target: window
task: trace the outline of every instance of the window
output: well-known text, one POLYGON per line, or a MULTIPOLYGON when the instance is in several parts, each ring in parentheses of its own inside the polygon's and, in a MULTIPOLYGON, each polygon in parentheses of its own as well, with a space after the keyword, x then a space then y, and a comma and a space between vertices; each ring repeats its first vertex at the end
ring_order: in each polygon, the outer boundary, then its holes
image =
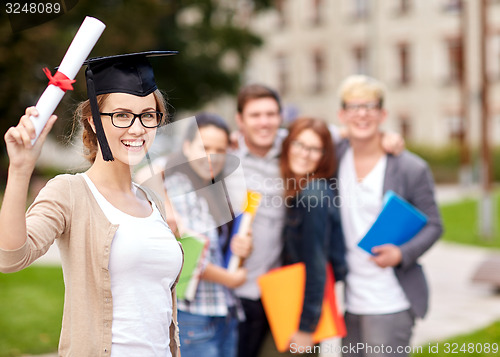
POLYGON ((406 114, 401 114, 398 119, 400 127, 400 132, 403 137, 406 141, 410 139, 411 133, 411 124, 409 116, 406 114))
POLYGON ((492 120, 493 142, 496 143, 500 142, 500 113, 497 113, 493 115, 492 120))
POLYGON ((277 63, 278 83, 278 90, 281 95, 284 95, 288 93, 289 89, 289 67, 288 58, 283 54, 278 54, 276 62, 277 63))
POLYGON ((488 75, 492 80, 496 80, 500 79, 500 31, 492 34, 489 38, 487 44, 487 53, 488 51, 487 57, 488 61, 487 62, 488 75))
POLYGON ((278 12, 279 20, 278 24, 279 28, 284 28, 287 24, 285 12, 285 8, 286 0, 275 0, 275 5, 278 12))
POLYGON ((492 37, 492 40, 494 44, 493 48, 494 54, 492 59, 493 65, 495 68, 495 73, 497 78, 500 78, 500 33, 497 33, 496 35, 492 37))
POLYGON ((410 84, 411 79, 410 56, 410 49, 408 44, 404 43, 397 46, 397 54, 398 58, 399 70, 398 78, 399 84, 405 86, 410 84))
POLYGON ((313 53, 313 69, 314 71, 313 76, 314 80, 313 81, 313 85, 312 89, 314 93, 318 93, 324 91, 325 75, 325 57, 323 51, 318 50, 313 53))
POLYGON ((447 82, 450 84, 456 84, 461 83, 464 77, 463 54, 463 46, 461 37, 454 39, 447 40, 446 44, 448 57, 448 75, 447 82))
POLYGON ((443 10, 447 12, 454 13, 460 13, 462 9, 462 0, 445 0, 443 4, 443 10))
POLYGON ((462 117, 458 115, 452 115, 447 117, 448 127, 449 139, 452 140, 462 140, 462 138, 464 134, 464 121, 462 117))
POLYGON ((351 0, 353 3, 354 8, 353 9, 353 17, 357 19, 363 19, 367 17, 368 17, 369 9, 368 0, 351 0))
POLYGON ((312 0, 313 5, 312 7, 312 11, 311 24, 314 26, 318 26, 322 24, 323 20, 323 15, 322 17, 323 9, 323 0, 312 0))
POLYGON ((399 3, 398 10, 399 14, 405 14, 409 12, 411 8, 412 4, 412 0, 397 0, 399 3))
POLYGON ((358 46, 353 49, 354 71, 355 74, 363 74, 367 75, 368 73, 368 57, 367 50, 365 46, 358 46))

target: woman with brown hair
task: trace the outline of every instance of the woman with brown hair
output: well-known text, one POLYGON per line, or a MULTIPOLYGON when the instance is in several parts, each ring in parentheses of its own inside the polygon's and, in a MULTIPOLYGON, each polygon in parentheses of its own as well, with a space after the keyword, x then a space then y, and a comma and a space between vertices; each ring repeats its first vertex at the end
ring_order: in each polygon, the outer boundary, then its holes
POLYGON ((176 356, 178 352, 178 331, 176 322, 175 287, 183 262, 182 250, 167 224, 161 201, 152 192, 132 182, 131 167, 141 160, 151 145, 166 113, 164 100, 155 83, 151 65, 146 58, 149 54, 142 53, 89 60, 86 74, 89 99, 78 108, 76 117, 84 126, 83 139, 91 166, 86 172, 73 175, 60 175, 47 182, 25 215, 25 207, 29 181, 46 136, 56 119, 53 115, 36 143, 30 144, 36 133, 29 116, 37 117, 38 113, 34 107, 28 108, 16 127, 11 127, 4 136, 9 156, 9 175, 0 214, 0 272, 12 272, 22 270, 45 253, 53 243, 57 242, 60 252, 65 284, 65 300, 59 350, 60 356, 176 356))
POLYGON ((336 280, 342 280, 346 271, 343 237, 341 229, 335 181, 333 177, 336 171, 335 149, 327 126, 323 121, 312 118, 298 118, 290 125, 288 138, 284 139, 280 164, 285 190, 286 220, 283 235, 285 244, 284 253, 284 261, 285 265, 301 262, 305 263, 306 271, 306 283, 304 300, 299 329, 292 337, 290 344, 297 349, 313 346, 312 335, 320 318, 326 278, 326 268, 328 263, 332 264, 336 280))

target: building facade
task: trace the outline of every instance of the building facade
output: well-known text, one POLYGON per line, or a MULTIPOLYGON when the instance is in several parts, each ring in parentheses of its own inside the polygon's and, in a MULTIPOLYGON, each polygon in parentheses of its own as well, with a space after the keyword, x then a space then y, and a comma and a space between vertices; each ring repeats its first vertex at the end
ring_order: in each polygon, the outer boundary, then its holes
MULTIPOLYGON (((250 24, 264 39, 264 45, 252 56, 244 76, 244 83, 260 82, 279 89, 285 105, 285 120, 291 120, 297 115, 312 115, 337 124, 336 113, 339 107, 337 91, 339 85, 346 76, 357 73, 370 75, 383 81, 387 86, 386 107, 390 114, 385 128, 401 132, 409 141, 428 145, 441 146, 465 137, 474 146, 481 141, 480 131, 481 111, 480 53, 481 33, 480 8, 483 0, 436 0, 428 1, 406 0, 277 0, 275 8, 251 19, 250 24)), ((489 93, 489 132, 492 143, 500 144, 500 0, 484 0, 487 7, 486 34, 486 65, 489 93)))

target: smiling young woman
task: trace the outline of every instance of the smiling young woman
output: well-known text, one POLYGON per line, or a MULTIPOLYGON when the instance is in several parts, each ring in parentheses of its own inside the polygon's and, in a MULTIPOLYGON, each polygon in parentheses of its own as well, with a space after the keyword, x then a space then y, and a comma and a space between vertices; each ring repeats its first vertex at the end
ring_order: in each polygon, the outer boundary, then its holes
MULTIPOLYGON (((341 197, 348 198, 351 204, 344 204, 340 208, 346 247, 346 257, 349 272, 345 284, 345 316, 347 335, 343 342, 344 346, 360 344, 375 346, 386 346, 392 350, 401 349, 397 356, 408 356, 402 349, 410 344, 415 319, 425 316, 428 304, 428 290, 425 276, 418 260, 439 238, 442 232, 442 224, 434 196, 434 183, 428 166, 422 159, 407 151, 394 155, 388 154, 382 147, 383 135, 379 129, 388 115, 383 105, 387 87, 379 80, 363 75, 351 75, 341 83, 339 90, 341 108, 338 113, 339 120, 346 125, 347 139, 338 144, 339 162, 339 190, 341 197), (428 218, 426 226, 408 242, 400 246, 385 244, 374 247, 371 255, 359 248, 358 243, 370 228, 384 205, 383 198, 388 191, 393 191, 425 214, 428 218)), ((365 356, 360 352, 347 351, 343 356, 356 357, 365 356)))
POLYGON ((29 117, 39 115, 34 107, 28 108, 17 126, 10 129, 4 134, 9 157, 9 174, 4 198, 0 212, 0 272, 12 272, 21 270, 45 253, 55 241, 59 246, 66 289, 59 354, 63 356, 96 356, 153 355, 174 356, 178 355, 178 332, 176 320, 175 287, 183 262, 183 252, 167 224, 162 203, 153 192, 132 182, 131 167, 142 159, 155 138, 157 127, 166 113, 164 100, 157 88, 147 53, 89 60, 86 75, 89 99, 78 107, 74 118, 83 126, 83 142, 86 149, 86 157, 93 164, 86 172, 73 175, 59 175, 47 183, 25 215, 25 204, 30 178, 46 137, 56 119, 53 115, 34 146, 30 144, 35 132, 29 117))
MULTIPOLYGON (((99 149, 96 132, 92 122, 89 118, 92 118, 92 113, 89 99, 79 104, 75 112, 74 119, 74 123, 83 127, 82 139, 85 150, 84 155, 89 162, 94 163, 99 149)), ((162 124, 163 119, 167 113, 165 100, 161 92, 157 89, 151 93, 154 99, 154 111, 162 114, 157 119, 158 124, 162 124)), ((109 113, 104 109, 109 105, 108 97, 113 94, 108 93, 108 94, 97 95, 97 102, 101 112, 101 117, 103 122, 107 120, 111 122, 117 114, 109 113), (112 119, 108 114, 114 114, 112 119), (109 118, 105 118, 106 115, 109 118)), ((119 110, 125 112, 130 112, 130 108, 129 110, 119 110)), ((128 107, 128 101, 123 106, 128 107)), ((125 93, 119 93, 123 95, 125 93)), ((113 110, 115 113, 117 110, 113 110)), ((117 95, 117 93, 112 95, 117 95)))
POLYGON ((313 118, 297 118, 290 126, 288 138, 284 139, 280 161, 281 172, 285 185, 286 218, 283 231, 284 249, 284 265, 304 262, 306 269, 306 286, 299 328, 289 342, 301 350, 313 346, 312 337, 318 323, 321 312, 326 276, 327 264, 332 263, 336 281, 342 280, 345 274, 344 244, 340 222, 339 208, 334 204, 337 193, 332 179, 336 169, 335 151, 329 129, 323 121, 313 118))

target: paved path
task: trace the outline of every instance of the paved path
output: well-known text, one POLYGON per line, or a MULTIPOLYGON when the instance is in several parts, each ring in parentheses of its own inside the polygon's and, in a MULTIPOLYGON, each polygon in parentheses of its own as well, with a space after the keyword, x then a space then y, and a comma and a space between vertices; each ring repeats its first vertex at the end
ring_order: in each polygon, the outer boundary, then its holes
MULTIPOLYGON (((428 316, 423 320, 417 323, 414 334, 414 343, 421 344, 429 341, 442 339, 459 334, 467 333, 485 326, 500 319, 500 295, 491 285, 480 283, 472 283, 471 278, 479 265, 488 257, 493 254, 500 254, 500 252, 489 249, 443 242, 439 242, 421 258, 430 286, 430 310, 428 316)), ((479 197, 480 193, 478 186, 472 186, 465 190, 454 185, 438 186, 436 192, 438 202, 445 203, 456 201, 463 198, 479 197)))
MULTIPOLYGON (((494 289, 486 284, 472 283, 471 277, 480 263, 493 252, 489 250, 444 242, 439 242, 421 258, 421 262, 424 267, 430 288, 430 309, 425 319, 417 321, 412 340, 413 345, 427 345, 428 342, 445 339, 460 334, 465 334, 485 326, 500 319, 500 295, 496 293, 494 289)), ((334 353, 322 353, 322 357, 339 356, 334 353)), ((334 343, 332 340, 326 343, 334 343)))
POLYGON ((441 204, 446 203, 450 203, 458 201, 462 199, 469 198, 476 198, 480 196, 480 187, 477 185, 471 185, 467 187, 463 187, 455 184, 442 184, 436 186, 436 200, 441 204))
POLYGON ((53 244, 49 249, 46 254, 41 257, 32 264, 36 265, 60 265, 60 259, 59 250, 57 246, 57 244, 53 244))
POLYGON ((480 263, 493 252, 490 250, 470 247, 462 245, 440 242, 427 253, 422 259, 430 287, 430 308, 428 316, 423 320, 418 322, 414 334, 414 343, 421 344, 433 340, 438 340, 459 334, 466 333, 480 328, 500 319, 500 297, 492 287, 486 284, 472 283, 471 278, 480 263))

